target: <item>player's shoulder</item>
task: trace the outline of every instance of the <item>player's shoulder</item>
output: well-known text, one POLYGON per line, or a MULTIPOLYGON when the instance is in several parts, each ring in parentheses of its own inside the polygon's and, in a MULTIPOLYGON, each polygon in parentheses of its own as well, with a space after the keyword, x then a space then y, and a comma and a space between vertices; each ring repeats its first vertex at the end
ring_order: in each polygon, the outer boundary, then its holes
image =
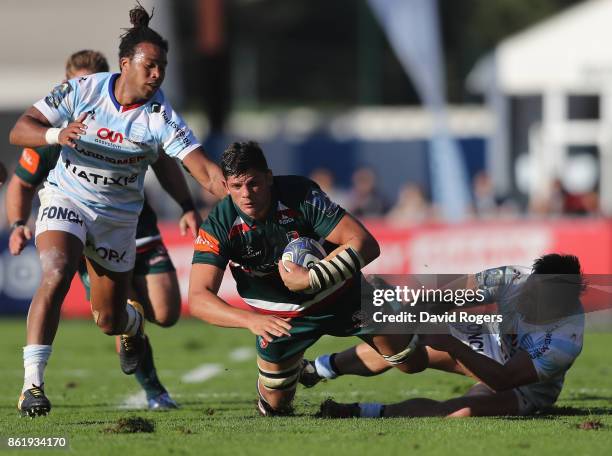
POLYGON ((108 90, 107 85, 109 80, 113 77, 113 73, 104 72, 102 73, 96 73, 85 76, 81 76, 68 80, 67 83, 73 88, 84 95, 93 94, 100 94, 108 90))
POLYGON ((233 203, 230 196, 227 196, 216 203, 209 213, 203 224, 205 229, 215 231, 215 235, 223 237, 228 235, 235 221, 240 216, 233 203))
POLYGON ((280 176, 274 176, 274 186, 280 198, 283 202, 296 203, 300 203, 307 199, 310 193, 314 190, 319 190, 319 186, 313 181, 303 176, 295 175, 282 175, 280 176))

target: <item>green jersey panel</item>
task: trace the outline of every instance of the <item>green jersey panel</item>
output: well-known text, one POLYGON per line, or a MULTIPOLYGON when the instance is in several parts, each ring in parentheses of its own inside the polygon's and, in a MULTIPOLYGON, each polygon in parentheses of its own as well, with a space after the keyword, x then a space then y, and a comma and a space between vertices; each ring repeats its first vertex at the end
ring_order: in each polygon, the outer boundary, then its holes
POLYGON ((46 180, 48 174, 54 168, 59 157, 61 149, 61 145, 55 145, 51 146, 46 146, 35 148, 24 148, 15 171, 16 175, 24 181, 36 187, 46 180))

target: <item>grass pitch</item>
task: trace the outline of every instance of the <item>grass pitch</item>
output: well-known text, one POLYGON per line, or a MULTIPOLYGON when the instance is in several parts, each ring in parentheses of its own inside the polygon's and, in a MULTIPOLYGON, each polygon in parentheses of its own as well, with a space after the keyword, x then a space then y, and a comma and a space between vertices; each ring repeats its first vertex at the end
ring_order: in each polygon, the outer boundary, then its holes
MULTIPOLYGON (((267 419, 259 417, 255 410, 255 385, 256 375, 254 337, 245 331, 214 328, 194 320, 184 320, 170 330, 148 326, 160 378, 181 406, 179 411, 155 412, 134 408, 144 404, 136 380, 120 372, 113 340, 102 334, 91 321, 62 321, 46 375, 46 391, 53 407, 50 416, 32 420, 18 417, 16 404, 22 381, 22 347, 25 337, 25 320, 5 319, 0 322, 0 437, 0 452, 31 455, 57 453, 108 455, 215 454, 331 454, 335 456, 363 454, 482 454, 486 450, 498 455, 612 454, 612 367, 610 353, 612 333, 586 334, 584 351, 567 375, 564 389, 553 414, 526 418, 421 419, 347 420, 324 420, 313 418, 320 402, 328 396, 347 402, 359 400, 393 402, 417 396, 441 399, 462 394, 472 382, 459 376, 431 371, 411 376, 392 371, 375 378, 344 377, 307 390, 299 387, 296 400, 296 417, 267 419), (6 450, 6 437, 60 437, 68 437, 70 450, 6 450)), ((359 339, 324 338, 306 354, 311 356, 345 348, 359 339)))

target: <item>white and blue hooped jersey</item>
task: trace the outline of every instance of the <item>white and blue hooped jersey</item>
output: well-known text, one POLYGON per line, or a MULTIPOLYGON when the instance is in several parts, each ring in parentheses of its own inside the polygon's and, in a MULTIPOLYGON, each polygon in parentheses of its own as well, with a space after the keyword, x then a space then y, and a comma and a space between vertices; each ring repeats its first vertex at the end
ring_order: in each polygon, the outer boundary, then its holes
POLYGON ((49 95, 35 103, 34 107, 40 111, 55 128, 75 120, 83 113, 88 113, 85 122, 88 131, 76 141, 76 148, 63 146, 56 166, 49 175, 48 182, 56 186, 65 194, 88 209, 94 214, 120 222, 132 222, 136 220, 143 204, 143 186, 145 173, 148 166, 156 161, 161 149, 170 156, 181 160, 200 145, 186 124, 165 99, 162 91, 158 90, 150 100, 143 104, 123 106, 115 99, 114 87, 119 74, 100 73, 73 79, 56 86, 49 95))
POLYGON ((522 288, 530 274, 530 269, 517 266, 508 266, 485 271, 476 275, 479 287, 491 293, 490 299, 496 301, 504 322, 499 329, 499 343, 505 363, 516 354, 519 349, 527 352, 530 356, 539 379, 537 383, 518 388, 538 405, 549 405, 555 402, 562 388, 565 375, 582 350, 584 330, 584 313, 578 313, 550 323, 534 325, 527 322, 515 308, 522 288))

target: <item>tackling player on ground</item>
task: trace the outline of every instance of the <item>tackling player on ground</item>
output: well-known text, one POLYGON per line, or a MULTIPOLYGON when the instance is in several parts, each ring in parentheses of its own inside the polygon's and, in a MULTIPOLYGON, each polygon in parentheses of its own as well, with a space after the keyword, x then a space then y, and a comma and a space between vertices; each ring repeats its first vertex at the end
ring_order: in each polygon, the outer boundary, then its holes
POLYGON ((10 143, 26 147, 60 144, 62 148, 56 167, 50 173, 44 189, 40 191, 41 206, 36 226, 36 244, 41 260, 42 280, 30 306, 27 325, 27 344, 24 348, 25 376, 18 407, 23 415, 45 415, 52 407, 43 390, 44 372, 59 322, 60 308, 81 258, 85 254, 91 286, 91 305, 96 323, 107 335, 124 335, 120 356, 124 372, 136 371, 146 349, 143 327, 144 317, 142 308, 136 303, 126 305, 136 253, 135 240, 138 216, 142 208, 144 174, 149 165, 163 166, 164 159, 179 158, 197 181, 209 191, 219 196, 224 194, 221 171, 206 155, 188 127, 167 101, 160 88, 165 76, 168 44, 157 32, 148 27, 150 17, 144 8, 138 6, 130 11, 131 28, 121 38, 119 49, 120 74, 101 73, 71 80, 61 84, 22 115, 10 132, 10 143))
MULTIPOLYGON (((143 305, 146 319, 163 327, 173 326, 179 318, 181 298, 175 268, 161 239, 156 216, 146 200, 139 217, 136 235, 137 251, 130 297, 143 305)), ((9 239, 9 249, 12 255, 19 255, 33 235, 26 224, 36 189, 46 178, 57 162, 61 148, 58 144, 34 149, 25 148, 7 188, 6 199, 7 216, 11 225, 11 233, 9 239)), ((145 336, 146 348, 141 361, 134 374, 146 394, 148 407, 152 409, 176 408, 177 404, 172 399, 158 378, 148 336, 145 336)), ((159 167, 155 167, 161 183, 185 211, 179 222, 184 235, 186 229, 199 219, 182 173, 174 161, 167 161, 162 172, 159 167)), ((84 50, 71 55, 66 64, 66 80, 110 70, 108 62, 100 52, 84 50)), ((89 298, 89 279, 84 261, 82 261, 78 271, 89 298)))
MULTIPOLYGON (((581 351, 583 342, 584 318, 580 297, 584 287, 579 260, 573 255, 548 254, 536 260, 531 271, 527 268, 508 266, 483 271, 467 278, 467 288, 483 290, 488 301, 496 303, 502 318, 502 325, 449 324, 450 334, 419 335, 419 344, 426 346, 427 362, 415 371, 428 367, 472 377, 478 382, 464 395, 444 401, 421 398, 411 399, 401 403, 383 406, 379 403, 339 404, 330 399, 321 404, 321 417, 351 417, 443 416, 456 417, 503 415, 527 415, 552 406, 560 394, 566 374, 581 351)), ((389 369, 388 363, 366 345, 362 344, 337 354, 320 356, 306 368, 301 380, 306 386, 313 386, 322 378, 334 378, 340 375, 377 375, 389 369)))
POLYGON ((379 244, 358 221, 330 200, 314 182, 299 176, 273 176, 260 147, 254 142, 232 143, 221 156, 221 167, 225 177, 228 196, 215 206, 201 227, 195 246, 189 292, 189 302, 192 315, 217 326, 246 328, 256 335, 257 362, 259 370, 257 389, 259 397, 258 410, 264 416, 292 414, 292 402, 301 371, 303 352, 325 334, 341 337, 356 335, 366 341, 391 364, 403 371, 408 371, 407 361, 415 354, 414 339, 411 335, 372 335, 360 325, 360 270, 379 255, 379 244), (289 271, 278 263, 286 244, 300 236, 326 240, 339 246, 324 259, 309 270, 290 262, 285 262, 289 271), (231 307, 217 295, 225 269, 228 264, 237 283, 238 293, 253 311, 231 307))

